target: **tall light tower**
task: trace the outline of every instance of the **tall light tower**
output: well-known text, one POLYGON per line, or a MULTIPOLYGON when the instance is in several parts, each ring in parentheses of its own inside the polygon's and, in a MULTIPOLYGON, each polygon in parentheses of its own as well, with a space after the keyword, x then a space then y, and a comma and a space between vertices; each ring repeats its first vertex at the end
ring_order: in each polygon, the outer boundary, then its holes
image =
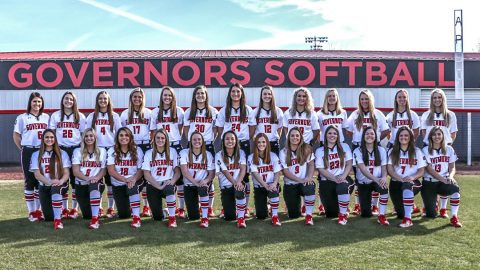
POLYGON ((305 37, 305 43, 314 43, 310 46, 311 50, 322 50, 323 48, 322 42, 323 43, 329 42, 328 41, 328 37, 324 36, 319 37, 315 36, 311 37, 305 37))

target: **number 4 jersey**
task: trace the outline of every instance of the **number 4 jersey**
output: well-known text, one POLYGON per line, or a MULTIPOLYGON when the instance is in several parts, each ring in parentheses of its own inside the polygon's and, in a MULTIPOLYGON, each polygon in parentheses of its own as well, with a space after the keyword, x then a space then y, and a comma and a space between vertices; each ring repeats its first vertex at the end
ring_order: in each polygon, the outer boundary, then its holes
MULTIPOLYGON (((108 113, 99 112, 97 118, 95 125, 95 129, 97 137, 97 143, 99 147, 112 147, 115 143, 115 134, 117 130, 121 128, 121 123, 119 115, 117 113, 113 112, 114 127, 112 132, 110 127, 110 123, 108 113)), ((94 113, 91 113, 87 118, 86 123, 87 121, 86 127, 88 128, 92 127, 94 113)))
MULTIPOLYGON (((143 160, 143 153, 141 149, 137 146, 137 161, 132 160, 132 156, 130 152, 128 152, 125 154, 122 153, 121 159, 117 162, 115 160, 115 153, 113 147, 108 150, 107 154, 108 158, 107 159, 107 165, 115 165, 115 171, 124 177, 128 178, 136 174, 137 171, 141 169, 143 160)), ((118 180, 111 176, 111 181, 113 186, 119 186, 126 185, 126 183, 118 180)))

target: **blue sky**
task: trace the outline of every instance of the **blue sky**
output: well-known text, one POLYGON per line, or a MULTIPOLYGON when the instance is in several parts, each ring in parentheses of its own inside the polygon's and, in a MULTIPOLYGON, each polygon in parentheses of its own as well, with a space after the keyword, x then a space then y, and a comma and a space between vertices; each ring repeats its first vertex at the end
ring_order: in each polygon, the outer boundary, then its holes
POLYGON ((185 49, 309 49, 309 45, 304 42, 304 36, 329 36, 329 42, 323 48, 338 50, 396 50, 419 51, 453 51, 453 9, 464 9, 464 51, 479 51, 480 37, 480 2, 471 0, 405 0, 401 1, 361 0, 198 0, 155 1, 97 0, 0 0, 0 51, 84 50, 96 50, 185 49))

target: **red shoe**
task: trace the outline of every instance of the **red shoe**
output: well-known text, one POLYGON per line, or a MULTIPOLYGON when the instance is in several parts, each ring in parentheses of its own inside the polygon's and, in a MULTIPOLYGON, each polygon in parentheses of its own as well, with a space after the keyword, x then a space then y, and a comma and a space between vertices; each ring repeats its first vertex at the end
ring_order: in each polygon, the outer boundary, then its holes
POLYGON ((133 228, 140 228, 141 226, 141 220, 139 216, 133 215, 132 217, 132 221, 130 226, 133 228))
POLYGON ((325 215, 325 209, 323 205, 324 204, 320 204, 318 208, 319 212, 318 213, 319 216, 325 215))
POLYGON ((360 204, 355 204, 354 209, 352 213, 354 215, 360 215, 361 211, 361 209, 360 204))
POLYGON ((185 210, 182 208, 177 208, 177 213, 176 213, 178 217, 183 219, 184 217, 185 219, 185 210))
POLYGON ((151 217, 151 212, 149 206, 145 205, 144 204, 142 211, 143 212, 139 215, 142 217, 151 217))
POLYGON ((62 219, 55 219, 54 222, 54 229, 56 230, 63 229, 63 224, 61 220, 62 219))
POLYGON ((379 214, 379 210, 378 206, 375 205, 371 207, 372 216, 373 215, 378 216, 379 214))
POLYGON ((419 208, 414 204, 412 214, 414 214, 421 213, 421 209, 419 208))
POLYGON ((168 217, 168 228, 176 228, 177 226, 177 224, 175 216, 170 216, 172 217, 168 217))
POLYGON ((422 209, 422 214, 421 215, 422 217, 426 217, 426 209, 424 206, 422 209))
POLYGON ((389 221, 387 220, 385 215, 379 215, 377 221, 380 225, 388 226, 389 225, 389 221))
POLYGON ((35 222, 39 221, 38 215, 37 211, 32 211, 34 212, 30 212, 28 218, 29 221, 31 222, 35 222))
POLYGON ((62 209, 61 218, 64 219, 68 219, 69 217, 69 210, 65 208, 62 209))
POLYGON ((306 209, 305 205, 302 205, 301 210, 301 216, 304 217, 306 216, 306 209))
POLYGON ((222 207, 221 212, 218 217, 220 218, 224 218, 225 214, 224 216, 224 210, 222 207))
POLYGON ((45 220, 43 213, 43 211, 39 209, 40 210, 36 210, 36 214, 39 221, 45 220))
POLYGON ((99 220, 98 216, 93 216, 91 220, 91 222, 89 226, 87 227, 90 229, 98 229, 99 227, 99 220))
POLYGON ((79 214, 78 215, 78 210, 74 208, 70 209, 69 212, 68 217, 71 219, 77 219, 79 214))
POLYGON ((208 210, 208 217, 215 217, 215 215, 214 211, 212 207, 209 207, 208 210))
POLYGON ((105 216, 107 218, 112 218, 116 216, 115 210, 113 208, 109 208, 108 207, 107 212, 105 216))
POLYGON ((460 222, 457 216, 452 216, 452 218, 450 220, 450 224, 456 228, 461 228, 463 226, 460 222))
POLYGON ((98 217, 104 217, 104 211, 102 207, 99 208, 98 217))
POLYGON ((337 223, 340 225, 346 225, 348 221, 347 219, 347 215, 345 214, 339 214, 337 223))
POLYGON ((439 216, 442 218, 449 218, 449 216, 447 212, 447 209, 443 208, 439 210, 441 211, 440 212, 439 216))
POLYGON ((246 226, 245 219, 243 218, 238 218, 237 223, 237 227, 240 228, 246 228, 246 226))
POLYGON ((305 225, 309 226, 313 226, 314 225, 312 216, 310 215, 306 215, 305 218, 305 225))
POLYGON ((281 224, 279 220, 279 217, 277 216, 272 216, 271 221, 272 225, 276 227, 282 226, 281 225, 281 224))
POLYGON ((209 224, 209 219, 207 218, 202 218, 199 226, 201 227, 199 228, 208 228, 209 224))
POLYGON ((404 228, 412 227, 413 225, 413 223, 411 219, 406 217, 404 217, 402 221, 399 226, 399 227, 404 228))

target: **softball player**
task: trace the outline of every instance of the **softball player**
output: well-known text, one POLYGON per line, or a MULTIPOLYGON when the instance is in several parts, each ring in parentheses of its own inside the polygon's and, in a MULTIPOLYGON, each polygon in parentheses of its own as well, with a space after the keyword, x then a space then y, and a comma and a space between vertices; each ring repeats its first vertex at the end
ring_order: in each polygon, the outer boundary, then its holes
POLYGON ((246 170, 246 157, 244 152, 240 148, 238 139, 236 133, 230 130, 224 133, 222 137, 222 150, 217 153, 215 157, 215 166, 219 181, 219 185, 221 190, 221 199, 224 212, 224 220, 233 220, 237 219, 237 228, 246 228, 245 218, 244 218, 246 206, 246 185, 243 181, 246 170))
POLYGON ((280 161, 282 165, 284 177, 284 186, 283 195, 287 207, 289 218, 298 218, 301 214, 301 198, 304 197, 306 212, 305 221, 305 225, 313 225, 312 213, 315 202, 315 183, 313 177, 315 169, 313 149, 309 144, 304 143, 302 135, 298 127, 294 127, 289 130, 287 138, 286 146, 280 153, 280 161))
POLYGON ((120 218, 125 218, 132 217, 131 227, 138 228, 141 226, 140 213, 140 192, 144 185, 142 168, 143 157, 143 153, 141 149, 135 145, 132 132, 126 127, 121 127, 116 134, 115 143, 114 147, 110 148, 107 153, 107 168, 111 178, 114 199, 118 209, 118 214, 120 218))
POLYGON ((278 155, 279 153, 279 140, 281 136, 282 132, 282 126, 283 112, 280 108, 275 105, 275 98, 272 86, 267 85, 262 87, 260 94, 260 101, 258 107, 254 109, 250 116, 249 123, 250 134, 250 138, 254 138, 257 134, 262 133, 266 134, 269 139, 271 151, 278 155))
MULTIPOLYGON (((133 89, 129 97, 129 107, 121 113, 120 118, 122 127, 128 127, 132 132, 134 137, 134 141, 137 146, 141 148, 144 153, 151 148, 150 139, 150 123, 152 114, 151 110, 145 107, 146 100, 145 98, 145 94, 142 88, 138 87, 133 89)), ((141 193, 144 205, 141 214, 143 217, 151 216, 151 214, 147 198, 146 189, 144 188, 141 193)))
MULTIPOLYGON (((183 134, 187 135, 188 140, 195 131, 200 133, 203 137, 206 145, 206 149, 213 157, 215 156, 214 143, 217 134, 217 129, 215 126, 215 122, 217 118, 218 112, 215 108, 209 105, 207 87, 200 85, 194 88, 192 98, 191 107, 186 110, 184 118, 184 127, 183 134)), ((213 208, 214 196, 214 186, 210 184, 209 191, 209 206, 208 210, 210 218, 214 216, 213 208)), ((183 210, 182 204, 180 205, 179 212, 183 210)))
MULTIPOLYGON (((381 135, 377 137, 378 143, 389 135, 390 131, 385 117, 383 113, 375 108, 374 101, 374 97, 371 91, 367 89, 365 89, 360 92, 358 102, 358 108, 351 114, 347 120, 346 129, 347 135, 352 138, 352 149, 355 150, 360 144, 364 128, 371 126, 375 129, 376 133, 381 135)), ((358 215, 361 211, 358 196, 358 189, 355 192, 355 206, 352 214, 358 215)), ((375 192, 372 196, 373 198, 372 202, 373 206, 372 209, 375 214, 379 213, 377 207, 379 194, 375 192)), ((356 170, 354 167, 354 173, 356 170)))
POLYGON ((396 138, 393 147, 388 153, 388 159, 387 170, 391 178, 389 189, 390 195, 398 218, 403 218, 400 227, 405 228, 413 226, 411 218, 414 201, 414 197, 419 191, 421 187, 421 183, 418 179, 423 176, 426 163, 425 157, 420 149, 416 148, 414 144, 414 136, 412 130, 407 126, 403 126, 398 129, 396 138))
POLYGON ((380 207, 377 222, 382 225, 388 226, 389 223, 385 216, 388 199, 388 194, 387 171, 386 167, 387 163, 387 154, 385 149, 377 144, 377 135, 375 129, 372 127, 366 127, 363 131, 362 140, 360 146, 353 151, 354 165, 357 168, 355 177, 357 181, 362 217, 371 217, 373 212, 371 207, 372 201, 372 193, 377 191, 380 195, 380 207))
MULTIPOLYGON (((105 91, 102 91, 97 94, 96 98, 95 111, 88 116, 86 120, 86 127, 95 129, 97 136, 97 146, 105 148, 106 152, 115 145, 115 135, 119 128, 121 128, 121 121, 119 115, 113 111, 113 105, 109 94, 105 91)), ((115 216, 115 203, 112 190, 111 178, 108 169, 105 178, 105 183, 107 186, 108 207, 106 217, 110 218, 115 216)), ((102 212, 102 208, 100 208, 100 213, 102 212)))
POLYGON ((32 92, 29 97, 26 113, 21 114, 17 117, 14 125, 13 138, 15 144, 21 152, 21 160, 22 168, 25 180, 24 185, 24 196, 27 208, 29 212, 28 218, 32 223, 43 218, 39 199, 38 188, 38 181, 30 170, 29 168, 31 161, 32 154, 40 148, 43 131, 48 128, 49 114, 43 113, 44 107, 44 100, 40 93, 36 92, 32 92))
MULTIPOLYGON (((170 145, 176 151, 178 156, 182 148, 181 144, 184 116, 184 112, 182 108, 177 105, 176 96, 173 88, 166 86, 161 89, 159 106, 153 110, 150 122, 150 129, 153 134, 156 130, 163 129, 168 133, 170 145)), ((182 176, 176 183, 176 190, 180 207, 177 209, 177 213, 180 218, 185 218, 184 203, 184 189, 182 176)))
POLYGON ((208 213, 209 206, 208 201, 208 191, 215 175, 215 170, 214 159, 210 152, 206 150, 206 144, 202 135, 200 132, 194 131, 190 137, 189 144, 189 148, 181 151, 180 156, 180 164, 184 182, 185 202, 187 207, 188 217, 191 220, 195 220, 199 218, 198 204, 200 196, 201 216, 200 228, 207 228, 209 224, 208 213))
POLYGON ((320 197, 325 208, 327 217, 332 218, 338 213, 338 224, 343 225, 347 225, 347 209, 349 204, 350 194, 354 186, 353 181, 349 175, 352 167, 352 154, 349 146, 345 143, 341 143, 338 129, 332 125, 327 128, 324 134, 324 145, 316 150, 315 155, 315 165, 319 172, 319 189, 320 197))
POLYGON ((103 180, 106 172, 106 166, 107 154, 104 148, 98 147, 97 142, 97 138, 95 130, 91 128, 87 128, 83 133, 81 141, 81 147, 74 150, 72 160, 72 167, 75 178, 75 183, 77 194, 77 199, 81 209, 83 218, 87 218, 91 217, 90 229, 99 229, 99 213, 101 197, 105 187, 103 180))
MULTIPOLYGON (((243 87, 240 83, 235 83, 230 86, 226 101, 226 106, 222 108, 217 116, 216 125, 219 134, 223 134, 227 131, 231 130, 236 133, 242 151, 248 156, 250 153, 250 141, 249 118, 252 114, 252 110, 250 106, 246 105, 246 98, 243 87)), ((246 186, 246 202, 248 206, 250 192, 249 175, 250 174, 246 173, 243 180, 246 186)), ((251 215, 247 206, 246 211, 247 216, 251 215)))
POLYGON ((63 224, 61 220, 62 202, 62 195, 68 191, 68 185, 69 173, 71 165, 70 160, 66 152, 60 149, 53 130, 47 129, 43 132, 42 142, 39 150, 32 154, 30 170, 39 182, 39 193, 40 201, 46 221, 54 221, 54 230, 63 229, 63 224))
POLYGON ((390 149, 393 145, 399 127, 404 126, 408 126, 413 132, 415 141, 419 134, 420 122, 418 115, 413 111, 410 108, 408 92, 404 89, 399 89, 396 93, 395 97, 394 106, 394 110, 387 115, 386 119, 389 127, 391 131, 389 142, 387 148, 390 149))
MULTIPOLYGON (((85 128, 85 116, 78 110, 77 99, 74 93, 67 91, 62 96, 60 104, 60 110, 53 113, 50 118, 49 127, 50 129, 55 130, 58 143, 61 149, 65 151, 71 160, 75 148, 79 148, 81 141, 81 135, 85 128)), ((75 177, 72 170, 70 172, 70 183, 72 187, 72 208, 68 209, 68 193, 65 193, 63 199, 63 204, 62 217, 67 218, 72 218, 74 219, 78 217, 78 206, 76 196, 75 181, 75 177)))
POLYGON ((168 227, 173 228, 177 227, 175 212, 176 207, 175 188, 176 183, 181 176, 177 153, 175 149, 170 146, 168 131, 162 128, 155 131, 153 138, 152 148, 145 153, 142 169, 144 172, 144 176, 148 183, 147 186, 147 195, 151 208, 154 221, 155 220, 163 220, 162 198, 166 198, 166 203, 168 210, 168 227))
POLYGON ((294 127, 298 127, 303 136, 304 142, 313 145, 318 137, 320 130, 318 121, 318 117, 314 110, 314 102, 310 92, 307 88, 302 87, 295 90, 293 96, 292 100, 292 104, 290 108, 284 112, 283 123, 283 133, 288 134, 289 129, 294 127))
MULTIPOLYGON (((450 201, 452 217, 450 220, 451 225, 457 228, 463 227, 458 218, 458 210, 460 202, 460 190, 458 185, 454 178, 456 171, 454 162, 458 159, 453 148, 445 143, 445 137, 440 127, 433 127, 428 135, 429 145, 423 148, 423 152, 426 158, 428 165, 423 179, 421 193, 426 211, 426 216, 433 218, 437 216, 437 212, 435 208, 437 195, 450 196, 450 201)), ((448 218, 447 209, 441 207, 440 212, 440 217, 448 218)))
POLYGON ((268 138, 264 133, 260 133, 255 136, 253 153, 248 158, 249 169, 253 177, 254 193, 254 199, 256 211, 256 217, 259 219, 264 219, 268 216, 267 197, 270 199, 270 204, 272 215, 271 221, 273 226, 281 226, 278 214, 280 186, 279 185, 279 179, 281 172, 281 165, 277 155, 270 151, 270 145, 268 142, 268 138))

